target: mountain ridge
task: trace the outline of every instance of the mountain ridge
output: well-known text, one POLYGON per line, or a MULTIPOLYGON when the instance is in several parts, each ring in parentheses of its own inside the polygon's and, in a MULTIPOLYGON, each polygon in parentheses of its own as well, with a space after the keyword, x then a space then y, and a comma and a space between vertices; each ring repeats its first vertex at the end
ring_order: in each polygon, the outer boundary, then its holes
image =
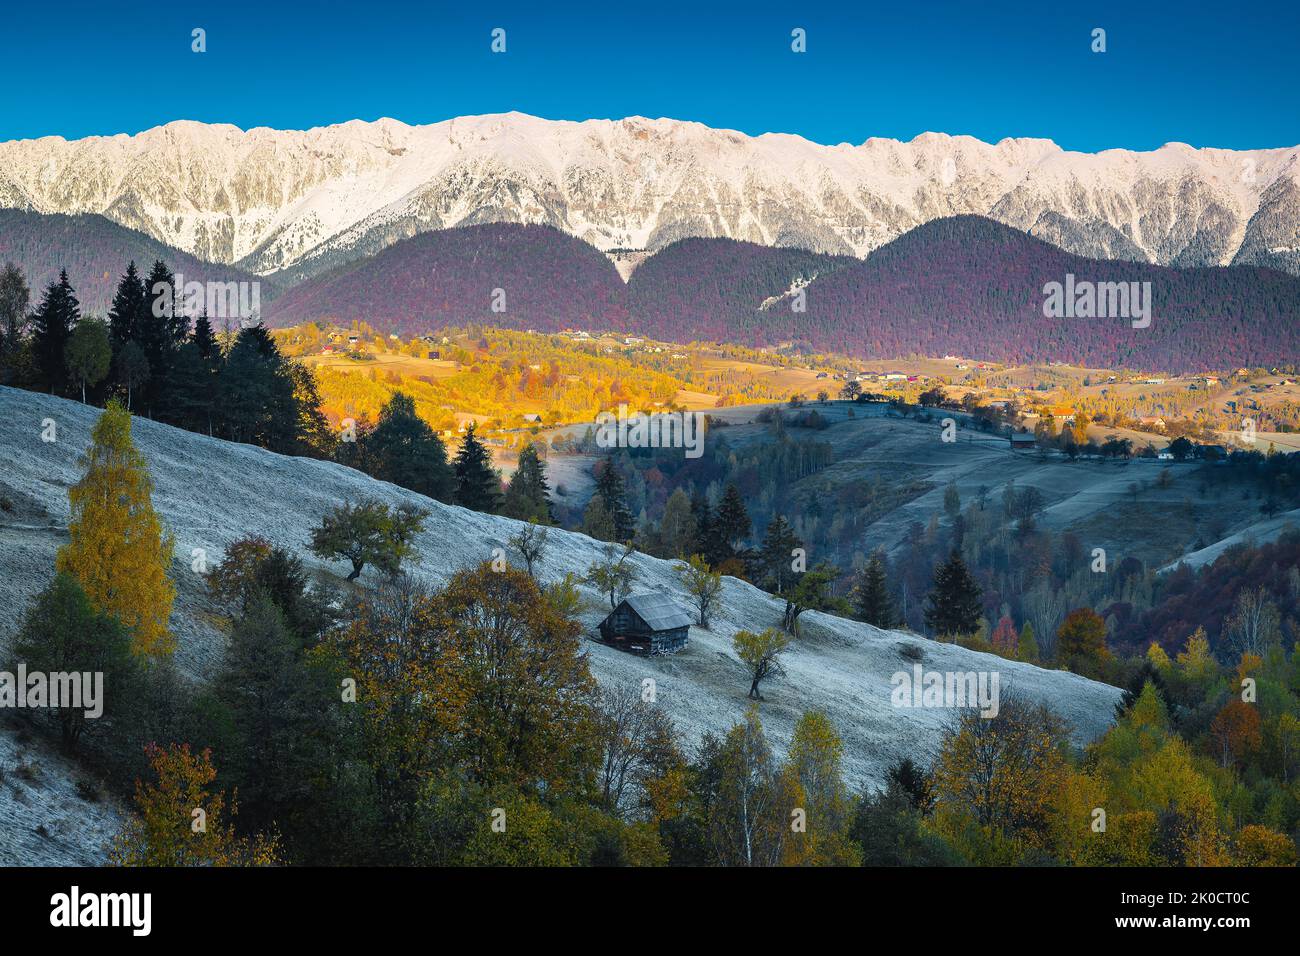
POLYGON ((206 260, 300 280, 420 232, 498 221, 551 225, 598 248, 658 249, 687 237, 719 237, 860 257, 922 223, 959 213, 979 214, 1058 241, 1075 254, 1183 265, 1223 265, 1242 260, 1300 274, 1300 147, 1238 151, 1171 143, 1152 151, 1070 152, 1042 138, 1005 138, 992 145, 968 136, 924 132, 906 142, 872 136, 860 144, 821 145, 790 133, 746 134, 673 119, 543 120, 519 112, 455 118, 417 127, 387 118, 291 131, 178 121, 135 134, 68 140, 58 137, 0 142, 0 206, 40 212, 95 212, 206 260))

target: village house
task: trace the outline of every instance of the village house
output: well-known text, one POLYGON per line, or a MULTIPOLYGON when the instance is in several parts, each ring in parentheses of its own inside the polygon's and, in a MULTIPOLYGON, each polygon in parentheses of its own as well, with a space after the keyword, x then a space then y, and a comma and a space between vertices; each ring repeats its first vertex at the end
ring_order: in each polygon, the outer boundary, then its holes
POLYGON ((605 643, 620 649, 649 656, 675 652, 685 647, 688 641, 691 619, 672 597, 662 592, 643 592, 626 597, 599 625, 600 637, 605 643))

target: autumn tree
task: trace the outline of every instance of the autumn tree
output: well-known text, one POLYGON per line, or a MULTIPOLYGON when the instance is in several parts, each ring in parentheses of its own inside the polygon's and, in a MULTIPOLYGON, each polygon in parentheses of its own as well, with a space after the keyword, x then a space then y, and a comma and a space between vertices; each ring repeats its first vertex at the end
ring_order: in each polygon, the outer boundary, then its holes
POLYGON ((439 638, 435 664, 457 698, 458 729, 454 746, 458 761, 473 781, 488 786, 506 783, 527 788, 542 782, 553 793, 582 791, 591 781, 596 727, 590 699, 595 687, 582 650, 579 624, 557 613, 527 573, 513 569, 495 571, 487 561, 475 569, 458 572, 421 612, 439 638))
POLYGON ((351 563, 352 571, 347 577, 348 582, 358 578, 364 566, 369 563, 390 577, 399 572, 402 561, 414 553, 413 538, 422 531, 426 513, 406 503, 391 511, 386 504, 376 501, 365 501, 354 506, 349 501, 335 507, 323 517, 321 525, 311 531, 310 547, 312 552, 325 559, 342 557, 351 563))
POLYGON ((128 819, 114 841, 109 855, 110 864, 121 866, 265 866, 280 863, 278 843, 274 834, 243 839, 237 835, 232 821, 238 811, 233 799, 228 806, 225 794, 211 789, 217 775, 208 750, 193 755, 188 744, 171 744, 165 749, 151 743, 146 749, 157 782, 145 783, 137 781, 135 799, 137 814, 128 819))
POLYGON ((645 798, 647 786, 681 764, 682 758, 676 747, 673 723, 663 709, 647 699, 642 687, 634 684, 603 685, 597 691, 594 705, 601 760, 597 783, 602 805, 613 813, 626 806, 633 796, 645 798))
POLYGON ((1016 651, 1016 659, 1031 663, 1037 663, 1039 656, 1038 644, 1035 638, 1033 626, 1029 621, 1025 621, 1020 631, 1016 651))
POLYGON ((709 801, 708 830, 716 857, 723 865, 752 867, 782 865, 792 832, 791 821, 802 800, 794 774, 782 771, 765 736, 756 706, 750 706, 743 721, 732 728, 716 752, 713 770, 717 786, 709 801))
POLYGON ((1000 853, 999 844, 1004 845, 1014 861, 1021 847, 1040 845, 1045 834, 1055 794, 1065 775, 1066 729, 1051 711, 1003 692, 997 714, 987 718, 973 708, 961 711, 945 734, 935 766, 934 779, 939 829, 951 837, 962 837, 972 823, 977 829, 975 855, 1000 853))
POLYGON ((1057 660, 1073 670, 1086 673, 1091 672, 1109 655, 1106 646, 1106 625, 1104 619, 1090 608, 1082 607, 1071 611, 1058 629, 1056 647, 1057 660))
POLYGON ((1249 866, 1294 867, 1297 862, 1297 849, 1294 840, 1287 835, 1257 824, 1252 824, 1243 827, 1237 835, 1236 844, 1236 860, 1239 865, 1249 866))
POLYGON ((1238 698, 1233 698, 1217 713, 1210 726, 1210 735, 1217 758, 1223 767, 1241 764, 1259 750, 1262 740, 1261 720, 1257 707, 1238 698))
POLYGON ((383 578, 362 592, 358 600, 348 608, 345 626, 326 636, 326 649, 338 667, 345 705, 353 712, 369 776, 368 788, 373 794, 378 819, 374 831, 383 859, 413 863, 425 836, 419 826, 421 804, 429 787, 440 771, 453 764, 457 735, 464 725, 465 692, 456 660, 448 654, 452 646, 442 640, 443 628, 429 611, 432 596, 423 585, 406 575, 383 578))
POLYGON ((81 458, 86 474, 69 491, 70 510, 69 541, 57 554, 56 569, 75 576, 94 606, 115 616, 131 631, 136 654, 170 654, 175 643, 167 628, 176 589, 167 574, 173 551, 173 538, 164 532, 151 503, 152 483, 146 461, 131 442, 131 415, 119 404, 112 400, 93 428, 91 446, 81 458))
POLYGON ((1005 657, 1015 657, 1019 638, 1014 626, 1014 623, 1009 616, 1003 616, 999 621, 990 639, 991 644, 998 653, 1005 657))
POLYGON ((1231 612, 1223 623, 1223 632, 1229 644, 1241 654, 1263 655, 1269 646, 1280 639, 1280 616, 1277 606, 1270 598, 1266 589, 1261 586, 1256 588, 1242 588, 1238 593, 1231 612))
POLYGON ((253 600, 264 594, 280 609, 290 630, 304 648, 314 645, 334 620, 331 595, 326 589, 311 585, 301 559, 287 550, 258 535, 249 535, 234 542, 227 548, 222 560, 205 576, 209 593, 225 609, 235 615, 242 614, 253 600))
POLYGON ((798 637, 800 617, 809 610, 843 610, 843 602, 833 596, 831 587, 839 576, 839 569, 828 562, 822 562, 800 575, 778 595, 785 603, 781 627, 798 637))
POLYGON ((782 676, 785 672, 780 659, 789 646, 791 637, 779 629, 768 628, 759 633, 742 630, 733 635, 733 648, 741 661, 748 669, 751 682, 748 697, 758 700, 763 699, 759 690, 761 682, 771 676, 782 676))
POLYGON ((801 841, 796 835, 795 842, 801 843, 799 861, 806 864, 838 866, 858 864, 860 854, 847 835, 852 820, 851 803, 842 773, 843 742, 827 716, 819 711, 810 711, 803 714, 795 726, 789 750, 789 767, 803 795, 804 827, 801 841))
POLYGON ((698 555, 693 555, 686 561, 678 562, 675 567, 695 607, 697 614, 697 625, 708 630, 711 615, 714 605, 722 590, 721 574, 711 570, 702 557, 698 555))
POLYGON ((683 489, 677 487, 667 499, 659 529, 659 534, 662 544, 662 557, 685 559, 690 553, 695 540, 696 527, 689 497, 683 489))

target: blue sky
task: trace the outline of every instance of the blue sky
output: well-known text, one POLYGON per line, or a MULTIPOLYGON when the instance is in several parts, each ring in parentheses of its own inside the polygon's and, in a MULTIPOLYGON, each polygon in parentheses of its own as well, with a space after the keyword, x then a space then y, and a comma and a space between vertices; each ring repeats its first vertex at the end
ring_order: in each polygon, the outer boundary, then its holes
POLYGON ((1300 2, 1228 3, 991 2, 787 3, 472 3, 319 0, 311 3, 235 0, 163 5, 96 0, 21 1, 7 8, 0 43, 0 139, 134 132, 178 118, 293 129, 384 116, 421 124, 460 115, 514 110, 561 119, 665 116, 750 132, 793 132, 822 143, 859 142, 873 135, 908 139, 925 130, 970 134, 992 142, 1007 136, 1048 137, 1069 149, 1154 148, 1168 141, 1233 148, 1291 146, 1300 142, 1300 2), (1092 54, 1090 33, 1096 26, 1107 30, 1107 53, 1092 54), (490 53, 490 30, 505 28, 507 53, 490 53), (191 53, 191 28, 207 30, 207 53, 191 53), (807 30, 807 53, 790 52, 790 31, 807 30))

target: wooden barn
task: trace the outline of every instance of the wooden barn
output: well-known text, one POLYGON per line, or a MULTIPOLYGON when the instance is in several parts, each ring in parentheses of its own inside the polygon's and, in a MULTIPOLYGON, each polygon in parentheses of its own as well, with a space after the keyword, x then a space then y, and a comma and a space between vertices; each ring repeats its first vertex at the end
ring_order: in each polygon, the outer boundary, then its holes
POLYGON ((599 625, 601 637, 604 642, 620 649, 649 656, 676 652, 687 645, 691 617, 669 595, 659 592, 643 592, 625 598, 599 625))

